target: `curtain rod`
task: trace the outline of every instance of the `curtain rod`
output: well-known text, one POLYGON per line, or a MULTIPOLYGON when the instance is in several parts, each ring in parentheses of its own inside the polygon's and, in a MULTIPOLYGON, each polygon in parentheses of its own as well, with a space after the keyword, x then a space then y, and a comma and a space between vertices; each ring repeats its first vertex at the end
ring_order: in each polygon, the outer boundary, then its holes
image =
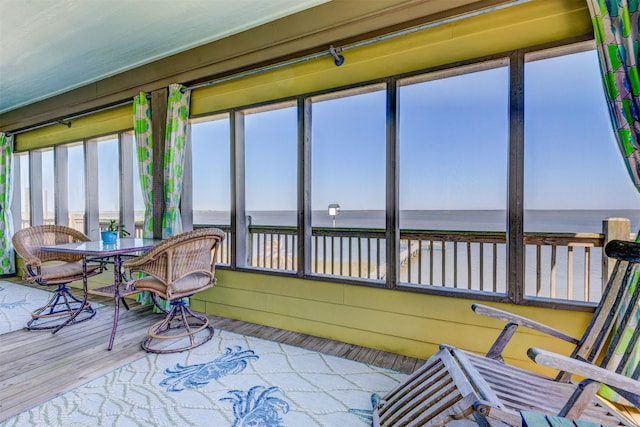
POLYGON ((402 36, 428 29, 466 19, 525 3, 532 1, 530 0, 511 0, 502 4, 486 7, 447 18, 441 19, 414 27, 365 40, 343 47, 335 47, 331 44, 328 50, 307 56, 298 58, 264 67, 251 70, 203 83, 196 84, 183 88, 182 91, 197 89, 214 85, 270 71, 320 58, 327 56, 332 56, 336 66, 341 66, 344 62, 344 56, 339 54, 346 51, 402 36))
MULTIPOLYGON (((276 64, 243 72, 207 82, 185 87, 183 91, 196 89, 210 86, 258 74, 328 56, 333 56, 335 65, 340 67, 344 62, 344 56, 339 54, 345 51, 361 47, 413 33, 477 16, 525 3, 532 1, 530 0, 510 0, 510 1, 497 5, 487 7, 431 22, 407 29, 391 33, 355 43, 341 48, 336 48, 332 45, 325 51, 276 64)), ((5 133, 8 135, 15 135, 55 124, 61 124, 71 128, 70 120, 109 110, 133 103, 133 99, 121 103, 80 114, 11 132, 5 133)))
POLYGON ((128 105, 133 103, 133 100, 129 100, 120 103, 79 114, 67 117, 63 119, 55 120, 41 124, 11 132, 6 133, 7 136, 20 134, 56 124, 64 125, 68 128, 71 128, 71 122, 69 121, 76 119, 87 116, 97 113, 114 109, 120 107, 128 105))

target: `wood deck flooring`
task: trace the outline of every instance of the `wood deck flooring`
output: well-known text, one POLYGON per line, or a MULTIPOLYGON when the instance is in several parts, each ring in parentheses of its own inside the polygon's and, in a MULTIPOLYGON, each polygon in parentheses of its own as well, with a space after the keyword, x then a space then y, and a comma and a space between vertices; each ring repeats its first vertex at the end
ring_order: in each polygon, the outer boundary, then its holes
MULTIPOLYGON (((64 328, 54 335, 49 331, 32 331, 20 330, 0 335, 0 422, 49 400, 146 355, 140 345, 149 326, 161 318, 160 314, 153 313, 150 307, 131 302, 129 311, 122 306, 113 351, 106 351, 113 321, 113 298, 90 295, 91 301, 102 303, 95 317, 84 322, 64 328)), ((209 316, 215 328, 301 347, 407 373, 411 373, 423 364, 423 360, 284 330, 213 316, 209 316)), ((640 413, 629 413, 640 425, 640 413)), ((11 280, 23 284, 18 280, 11 280)))
MULTIPOLYGON (((121 307, 119 321, 113 351, 106 351, 113 322, 113 299, 91 295, 89 300, 106 304, 98 309, 95 317, 84 322, 66 327, 54 335, 49 331, 32 331, 20 330, 0 335, 0 421, 4 420, 40 404, 142 357, 146 354, 140 345, 149 326, 160 319, 162 315, 153 313, 149 305, 144 307, 134 302, 130 303, 130 311, 121 307)), ((423 364, 423 360, 279 329, 213 316, 209 316, 215 328, 284 343, 408 373, 412 372, 423 364)))

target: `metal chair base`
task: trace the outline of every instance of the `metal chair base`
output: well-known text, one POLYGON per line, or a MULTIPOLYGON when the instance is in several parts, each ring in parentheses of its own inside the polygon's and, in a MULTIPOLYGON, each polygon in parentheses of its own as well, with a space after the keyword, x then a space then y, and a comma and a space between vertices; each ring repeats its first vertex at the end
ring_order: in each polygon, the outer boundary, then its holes
POLYGON ((172 307, 165 318, 151 326, 148 331, 148 336, 142 343, 142 348, 147 352, 163 354, 182 352, 199 346, 211 340, 214 334, 214 328, 210 324, 209 320, 206 316, 194 313, 186 306, 182 300, 171 302, 172 307))
POLYGON ((40 330, 57 329, 62 325, 67 324, 76 324, 90 319, 95 316, 96 310, 91 306, 89 302, 81 300, 70 293, 69 288, 65 285, 59 285, 46 305, 33 311, 31 314, 32 319, 27 322, 25 326, 26 330, 40 330))

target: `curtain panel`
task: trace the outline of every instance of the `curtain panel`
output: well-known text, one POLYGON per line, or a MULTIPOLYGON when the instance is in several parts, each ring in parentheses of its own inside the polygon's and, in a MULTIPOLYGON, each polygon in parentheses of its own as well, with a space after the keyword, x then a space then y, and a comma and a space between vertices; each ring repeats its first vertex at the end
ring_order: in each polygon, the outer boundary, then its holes
MULTIPOLYGON (((169 89, 164 162, 164 188, 165 210, 163 215, 162 234, 163 239, 182 233, 182 223, 179 208, 182 185, 186 137, 189 114, 190 91, 183 91, 184 87, 179 84, 171 84, 169 89)), ((134 103, 136 138, 141 185, 145 199, 145 237, 153 237, 153 223, 151 219, 147 224, 147 211, 151 215, 152 202, 153 170, 151 127, 150 114, 146 95, 140 94, 134 103), (141 132, 140 143, 138 136, 138 127, 141 132)), ((137 302, 144 304, 153 304, 152 296, 149 292, 138 293, 137 302)), ((157 303, 162 309, 154 306, 155 313, 171 309, 171 304, 158 296, 157 303)), ((189 305, 189 298, 183 298, 183 303, 189 305)))
POLYGON ((638 1, 634 0, 587 0, 592 19, 605 92, 610 114, 611 121, 617 142, 634 185, 640 191, 640 76, 638 72, 638 20, 639 16, 638 1))
POLYGON ((144 238, 153 238, 153 214, 152 210, 153 204, 153 152, 151 111, 148 99, 146 93, 142 92, 134 98, 133 108, 134 110, 134 128, 139 175, 143 201, 145 210, 144 214, 143 235, 144 238))
POLYGON ((163 239, 183 232, 179 206, 182 188, 186 138, 189 114, 189 107, 191 90, 186 90, 181 84, 171 84, 169 90, 167 120, 165 144, 164 171, 164 187, 165 209, 162 227, 163 239))
POLYGON ((11 207, 13 196, 13 180, 12 176, 13 156, 13 135, 8 135, 0 132, 0 241, 1 245, 0 252, 0 274, 15 274, 16 270, 15 265, 15 257, 11 239, 13 235, 13 221, 11 207))
MULTIPOLYGON (((640 77, 638 72, 639 20, 639 2, 635 0, 586 0, 591 14, 601 71, 612 127, 629 175, 636 188, 640 191, 640 77)), ((623 310, 631 303, 635 304, 636 319, 640 319, 640 301, 632 302, 632 294, 640 279, 640 272, 636 271, 630 280, 634 281, 627 295, 623 296, 625 302, 623 310)), ((627 350, 630 335, 634 331, 630 329, 622 332, 625 338, 610 361, 611 366, 617 366, 627 350)), ((599 394, 613 401, 628 403, 613 390, 603 385, 599 394)), ((640 362, 640 348, 637 348, 629 354, 631 361, 629 370, 633 370, 640 362)), ((640 242, 640 231, 636 240, 640 242)))
MULTIPOLYGON (((142 92, 134 98, 133 109, 134 132, 140 184, 145 211, 144 210, 143 238, 153 238, 153 228, 154 224, 153 219, 153 157, 152 122, 151 111, 149 101, 146 93, 142 92)), ((149 292, 142 292, 137 295, 137 301, 142 304, 152 304, 153 302, 149 292)))

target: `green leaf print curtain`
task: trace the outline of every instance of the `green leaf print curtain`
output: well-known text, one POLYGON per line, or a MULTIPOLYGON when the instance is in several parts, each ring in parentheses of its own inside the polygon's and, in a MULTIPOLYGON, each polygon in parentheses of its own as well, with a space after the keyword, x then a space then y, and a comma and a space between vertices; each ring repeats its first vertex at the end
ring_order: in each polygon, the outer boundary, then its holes
POLYGON ((183 232, 179 206, 182 187, 186 136, 189 113, 190 90, 185 90, 181 84, 172 84, 169 88, 169 93, 165 145, 164 170, 164 193, 166 209, 163 218, 162 237, 167 238, 183 232))
POLYGON ((617 141, 630 176, 636 188, 640 191, 640 148, 638 144, 640 140, 640 77, 638 73, 638 0, 587 0, 592 18, 597 48, 611 120, 617 141))
POLYGON ((142 92, 135 97, 133 106, 134 112, 134 127, 138 165, 139 175, 143 201, 145 209, 144 215, 143 234, 143 238, 153 238, 153 215, 152 211, 153 201, 153 171, 151 113, 150 106, 146 94, 142 92))
MULTIPOLYGON (((640 76, 638 72, 639 24, 639 0, 587 0, 592 19, 605 92, 615 136, 629 174, 636 188, 640 191, 640 76)), ((632 281, 628 295, 624 296, 627 308, 633 291, 638 284, 640 272, 636 271, 629 280, 632 281)), ((610 389, 603 385, 600 394, 614 401, 625 403, 623 399, 610 389)), ((628 346, 623 339, 610 366, 617 365, 628 346)), ((629 374, 640 361, 640 348, 636 348, 628 368, 629 374)), ((635 324, 640 320, 640 302, 637 302, 635 312, 635 324)), ((632 322, 623 335, 629 337, 635 327, 632 322)), ((640 242, 640 231, 636 240, 640 242)))
MULTIPOLYGON (((153 157, 151 109, 146 93, 142 92, 134 98, 133 108, 134 118, 134 129, 136 145, 136 155, 138 163, 138 168, 143 201, 145 207, 143 229, 143 238, 153 238, 153 157)), ((137 294, 137 301, 144 305, 153 303, 151 296, 149 292, 142 292, 137 294)), ((160 312, 155 306, 153 311, 160 312)), ((166 307, 167 304, 161 304, 166 307)))
POLYGON ((0 251, 0 274, 13 274, 16 272, 14 250, 11 241, 13 233, 13 222, 11 210, 11 206, 13 195, 12 165, 13 161, 13 136, 0 132, 0 237, 1 246, 0 251))

